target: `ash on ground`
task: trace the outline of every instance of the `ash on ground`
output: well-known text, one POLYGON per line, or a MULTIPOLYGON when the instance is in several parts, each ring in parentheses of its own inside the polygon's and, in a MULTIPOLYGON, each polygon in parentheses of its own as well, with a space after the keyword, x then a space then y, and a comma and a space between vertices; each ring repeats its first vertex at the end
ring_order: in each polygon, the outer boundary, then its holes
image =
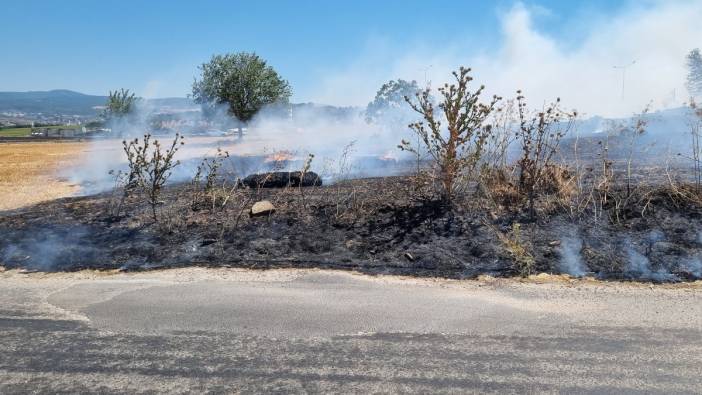
POLYGON ((628 212, 618 212, 617 220, 608 212, 598 218, 573 220, 565 210, 549 212, 534 219, 520 211, 475 209, 477 197, 449 205, 430 196, 422 198, 412 177, 386 177, 351 180, 323 186, 275 188, 233 188, 227 196, 195 192, 188 183, 168 187, 158 208, 159 222, 152 221, 150 208, 141 196, 129 196, 115 215, 119 197, 114 192, 82 197, 62 199, 4 213, 0 221, 0 261, 5 267, 52 271, 70 271, 88 268, 136 270, 189 266, 229 266, 264 269, 278 267, 347 269, 367 273, 468 278, 480 275, 507 276, 524 274, 513 244, 523 247, 520 251, 531 260, 530 272, 568 273, 574 276, 590 275, 604 279, 636 280, 661 282, 694 280, 702 277, 702 208, 671 202, 662 189, 639 204, 632 204, 628 212), (266 199, 276 208, 267 215, 249 215, 252 204, 266 199))

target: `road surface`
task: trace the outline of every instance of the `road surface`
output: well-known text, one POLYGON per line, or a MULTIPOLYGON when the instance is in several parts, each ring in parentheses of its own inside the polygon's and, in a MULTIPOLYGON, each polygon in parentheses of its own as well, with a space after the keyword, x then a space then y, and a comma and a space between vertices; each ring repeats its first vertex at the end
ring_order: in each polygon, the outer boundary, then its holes
POLYGON ((140 393, 325 392, 358 393, 384 392, 513 393, 700 393, 702 389, 702 285, 674 286, 604 283, 558 279, 450 281, 368 276, 326 271, 205 269, 193 268, 141 273, 43 273, 0 272, 0 338, 0 393, 140 393))

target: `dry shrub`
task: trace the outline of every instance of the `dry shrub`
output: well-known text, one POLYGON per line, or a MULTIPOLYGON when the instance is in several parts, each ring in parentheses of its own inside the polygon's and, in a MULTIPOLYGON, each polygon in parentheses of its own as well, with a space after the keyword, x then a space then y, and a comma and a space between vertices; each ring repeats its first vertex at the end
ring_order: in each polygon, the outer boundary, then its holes
POLYGON ((577 115, 576 111, 568 112, 561 109, 559 99, 552 103, 547 105, 540 111, 532 113, 527 110, 524 96, 518 91, 517 101, 519 122, 518 134, 522 153, 517 163, 519 170, 519 188, 526 197, 530 214, 534 219, 535 215, 535 201, 538 196, 545 193, 550 181, 548 177, 555 173, 550 170, 561 139, 570 131, 577 115))
POLYGON ((499 240, 500 240, 504 247, 513 259, 515 271, 521 276, 525 277, 531 275, 533 272, 535 264, 535 259, 530 251, 531 249, 528 243, 522 238, 521 231, 521 225, 518 223, 513 223, 509 233, 504 233, 498 230, 495 230, 499 240))
POLYGON ((331 171, 334 175, 335 181, 325 196, 325 205, 333 210, 332 216, 335 221, 341 223, 353 223, 354 221, 367 215, 370 208, 369 200, 369 195, 375 195, 370 198, 378 198, 383 193, 371 194, 367 194, 362 183, 349 182, 352 178, 352 163, 351 159, 355 149, 355 141, 350 141, 343 149, 338 159, 329 163, 331 171))
MULTIPOLYGON (((305 175, 309 173, 311 168, 312 162, 314 158, 314 154, 309 153, 306 159, 300 172, 300 183, 298 186, 298 194, 301 203, 298 208, 307 211, 308 207, 308 203, 306 198, 305 187, 304 188, 301 181, 305 179, 305 175)), ((312 187, 315 188, 314 184, 312 187)))
POLYGON ((497 206, 510 210, 527 208, 531 217, 535 220, 537 210, 549 212, 555 207, 567 206, 571 198, 577 194, 577 181, 565 165, 560 164, 555 160, 561 139, 569 132, 573 125, 577 113, 561 111, 559 99, 536 112, 527 111, 525 97, 518 91, 517 99, 500 108, 493 118, 493 124, 485 153, 479 182, 481 191, 497 206), (514 165, 507 165, 508 148, 515 140, 520 145, 521 155, 514 165))
POLYGON ((517 139, 518 134, 513 130, 518 123, 517 110, 517 102, 513 99, 508 99, 499 106, 493 113, 490 120, 491 128, 491 132, 487 140, 482 158, 483 165, 496 168, 507 168, 509 158, 508 154, 511 146, 517 139))
POLYGON ((578 189, 575 176, 566 166, 553 164, 545 167, 543 176, 544 178, 541 185, 542 193, 546 195, 553 196, 562 202, 569 201, 578 194, 578 189))
MULTIPOLYGON (((452 72, 456 82, 452 84, 446 84, 438 90, 443 99, 436 108, 428 88, 416 96, 416 103, 409 98, 405 98, 413 110, 422 116, 423 120, 408 126, 418 135, 437 170, 435 177, 441 187, 441 194, 444 200, 451 201, 455 193, 467 186, 466 180, 475 179, 474 174, 483 154, 483 151, 491 132, 492 126, 486 122, 495 109, 497 102, 502 99, 494 95, 488 103, 479 102, 485 86, 481 86, 476 90, 471 92, 469 85, 473 79, 469 74, 472 69, 461 67, 458 72, 452 72)), ((408 141, 403 140, 399 148, 411 152, 417 152, 408 141)))
POLYGON ((221 173, 222 168, 226 159, 229 158, 229 153, 218 148, 215 156, 203 158, 200 164, 196 167, 196 172, 191 183, 192 194, 191 195, 191 204, 193 209, 197 210, 202 206, 206 206, 212 211, 226 199, 229 193, 221 173))
POLYGON ((414 202, 425 202, 435 200, 437 199, 437 190, 435 187, 436 174, 435 169, 420 169, 410 176, 410 182, 406 184, 406 188, 404 189, 405 195, 404 197, 409 201, 414 202))
POLYGON ((122 142, 128 165, 128 172, 116 174, 116 183, 122 182, 124 186, 121 200, 117 207, 117 215, 125 199, 138 190, 144 194, 151 209, 151 215, 154 223, 159 223, 158 206, 162 204, 161 197, 162 190, 170 177, 173 169, 181 163, 173 157, 184 143, 182 134, 176 133, 171 144, 163 147, 158 140, 151 140, 152 136, 148 134, 144 135, 143 140, 136 139, 122 142))
MULTIPOLYGON (((568 168, 562 165, 553 164, 544 168, 543 181, 540 187, 540 194, 542 198, 536 206, 537 211, 543 210, 549 212, 567 205, 578 195, 578 189, 575 177, 568 168)), ((489 167, 484 169, 481 178, 481 187, 485 195, 495 204, 501 208, 512 210, 523 206, 527 198, 514 180, 516 169, 512 167, 489 167)))
POLYGON ((514 180, 513 167, 485 167, 482 172, 480 185, 484 195, 500 208, 505 208, 509 209, 520 205, 523 199, 518 187, 513 181, 514 180))
POLYGON ((667 169, 668 184, 653 189, 651 193, 659 198, 667 198, 673 206, 677 208, 684 207, 695 207, 702 208, 702 196, 699 191, 697 183, 690 183, 682 182, 674 177, 667 169))

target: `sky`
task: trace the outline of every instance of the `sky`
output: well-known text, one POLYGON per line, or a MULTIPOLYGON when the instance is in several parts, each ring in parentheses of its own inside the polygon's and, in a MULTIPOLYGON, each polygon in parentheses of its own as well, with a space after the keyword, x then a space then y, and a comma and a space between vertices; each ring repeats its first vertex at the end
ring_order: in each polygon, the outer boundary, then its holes
POLYGON ((592 114, 610 115, 631 112, 651 102, 662 108, 684 100, 684 55, 691 49, 702 45, 702 1, 627 1, 605 0, 575 1, 446 1, 442 0, 268 1, 129 1, 81 1, 0 0, 0 47, 3 59, 0 63, 0 91, 66 89, 101 95, 118 88, 129 88, 144 97, 186 97, 200 65, 214 54, 242 51, 257 52, 293 86, 293 102, 315 102, 338 105, 364 105, 370 101, 380 85, 389 79, 404 78, 436 86, 450 78, 450 72, 462 65, 473 68, 476 79, 487 86, 486 91, 508 97, 520 88, 537 105, 561 96, 566 104, 592 114), (635 61, 623 74, 615 65, 627 65, 635 61))

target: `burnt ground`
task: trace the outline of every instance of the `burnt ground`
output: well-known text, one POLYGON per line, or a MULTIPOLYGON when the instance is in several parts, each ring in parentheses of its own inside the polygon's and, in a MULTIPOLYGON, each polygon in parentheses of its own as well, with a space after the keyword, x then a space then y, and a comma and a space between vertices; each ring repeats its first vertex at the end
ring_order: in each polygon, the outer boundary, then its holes
POLYGON ((449 206, 417 191, 411 178, 391 177, 345 181, 325 187, 262 189, 224 188, 213 197, 194 190, 190 183, 168 187, 158 208, 158 223, 154 221, 143 196, 128 197, 119 213, 116 207, 120 192, 61 199, 5 213, 0 217, 0 262, 7 268, 54 271, 73 271, 87 268, 136 270, 165 267, 200 266, 228 266, 264 269, 282 267, 349 269, 365 273, 468 278, 484 274, 506 277, 525 273, 519 262, 530 261, 529 273, 547 272, 591 275, 604 279, 656 281, 689 281, 702 277, 702 207, 675 199, 665 188, 651 189, 637 199, 605 205, 597 218, 585 211, 576 219, 570 209, 554 207, 532 218, 522 210, 486 206, 481 198, 471 195, 449 206), (252 218, 247 213, 254 201, 269 199, 276 207, 274 214, 252 218))

